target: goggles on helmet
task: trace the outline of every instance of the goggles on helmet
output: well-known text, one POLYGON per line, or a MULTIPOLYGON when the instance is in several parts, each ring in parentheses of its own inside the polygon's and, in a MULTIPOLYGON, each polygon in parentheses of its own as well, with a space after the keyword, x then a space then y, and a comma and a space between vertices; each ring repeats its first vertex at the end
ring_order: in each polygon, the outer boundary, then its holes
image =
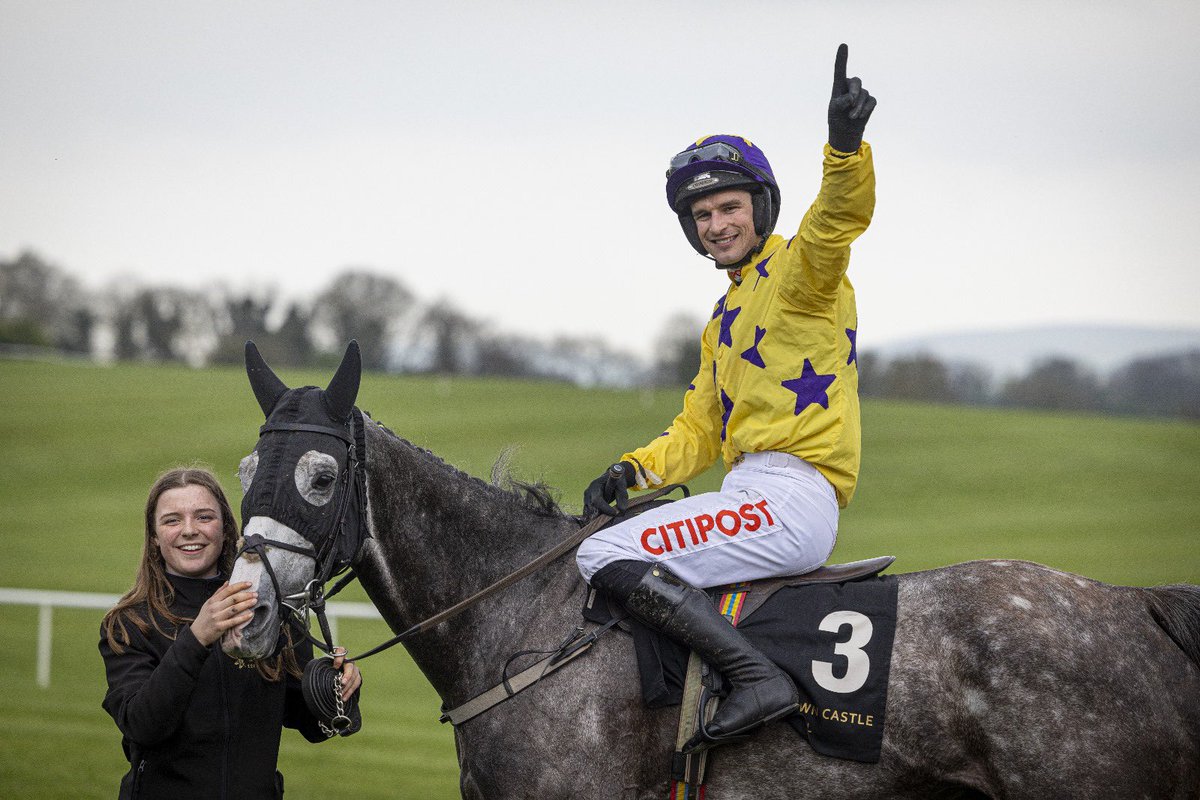
POLYGON ((724 161, 741 164, 746 163, 742 153, 728 143, 722 142, 715 142, 678 153, 671 160, 666 175, 668 177, 678 170, 691 163, 702 161, 724 161))

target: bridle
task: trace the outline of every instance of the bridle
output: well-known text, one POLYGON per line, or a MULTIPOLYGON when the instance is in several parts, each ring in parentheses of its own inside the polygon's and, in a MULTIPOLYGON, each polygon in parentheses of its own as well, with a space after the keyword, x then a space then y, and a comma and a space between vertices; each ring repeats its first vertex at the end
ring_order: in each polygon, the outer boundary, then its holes
POLYGON ((366 515, 365 467, 365 436, 362 412, 354 408, 352 414, 352 435, 336 427, 303 423, 268 422, 260 427, 260 437, 272 432, 308 432, 334 436, 347 446, 346 468, 338 482, 342 486, 329 527, 314 541, 304 546, 268 538, 260 534, 244 536, 237 554, 251 553, 259 557, 273 585, 280 608, 280 647, 284 627, 290 623, 302 637, 324 652, 333 653, 335 649, 325 610, 326 601, 355 579, 352 565, 368 535, 363 525, 366 515), (316 564, 315 575, 300 592, 284 595, 266 552, 267 547, 283 549, 312 559, 316 564), (312 636, 309 625, 309 612, 318 618, 323 641, 312 636), (344 577, 328 592, 323 589, 328 581, 345 573, 344 577), (356 525, 347 525, 352 508, 355 512, 356 525))

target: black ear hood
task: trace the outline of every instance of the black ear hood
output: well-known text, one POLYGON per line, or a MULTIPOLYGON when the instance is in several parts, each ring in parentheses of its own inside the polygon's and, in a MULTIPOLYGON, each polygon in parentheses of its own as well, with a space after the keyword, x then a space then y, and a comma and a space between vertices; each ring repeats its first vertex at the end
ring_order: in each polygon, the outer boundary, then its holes
POLYGON ((338 370, 326 390, 311 385, 289 389, 271 372, 252 343, 247 343, 247 372, 260 404, 268 414, 256 448, 258 463, 241 505, 243 526, 255 517, 267 517, 286 525, 314 544, 316 549, 335 548, 337 562, 349 564, 365 531, 365 519, 358 518, 365 498, 362 478, 365 459, 361 414, 354 406, 361 375, 361 363, 357 342, 351 342, 338 370), (313 450, 322 459, 336 464, 337 484, 330 499, 319 505, 305 498, 297 482, 302 458, 311 462, 313 450))
POLYGON ((256 398, 265 416, 269 416, 271 411, 288 388, 275 374, 264 360, 253 341, 247 341, 245 347, 245 359, 247 374, 256 398))
MULTIPOLYGON (((357 340, 351 340, 336 373, 322 394, 330 416, 335 420, 348 418, 354 406, 361 379, 361 355, 357 340)), ((245 347, 245 359, 247 374, 252 388, 265 416, 269 418, 282 397, 289 389, 266 363, 253 341, 247 341, 245 347)))
POLYGON ((348 418, 354 407, 361 380, 361 356, 359 346, 356 340, 351 340, 337 371, 324 392, 324 398, 329 408, 330 414, 335 418, 348 418))

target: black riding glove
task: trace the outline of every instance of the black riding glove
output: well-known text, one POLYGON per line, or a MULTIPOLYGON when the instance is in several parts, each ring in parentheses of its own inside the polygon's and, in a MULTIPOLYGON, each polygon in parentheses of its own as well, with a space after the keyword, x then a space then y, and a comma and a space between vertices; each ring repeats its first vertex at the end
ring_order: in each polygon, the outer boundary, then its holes
POLYGON ((628 462, 620 462, 612 465, 599 477, 589 484, 584 493, 584 507, 585 513, 589 510, 611 516, 616 516, 625 509, 628 499, 628 488, 636 485, 637 479, 634 465, 628 462), (616 508, 612 505, 616 501, 616 508))
POLYGON ((848 46, 841 43, 836 56, 832 95, 828 110, 829 145, 840 153, 856 153, 860 147, 867 122, 878 101, 863 88, 859 77, 846 78, 846 67, 848 56, 848 46))

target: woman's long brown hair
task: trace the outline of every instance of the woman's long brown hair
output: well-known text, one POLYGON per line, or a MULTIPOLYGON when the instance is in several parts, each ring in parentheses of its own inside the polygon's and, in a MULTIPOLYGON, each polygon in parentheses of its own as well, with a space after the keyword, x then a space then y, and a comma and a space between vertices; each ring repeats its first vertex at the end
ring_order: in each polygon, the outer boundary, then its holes
MULTIPOLYGON (((206 488, 217 501, 222 520, 222 548, 218 563, 218 572, 225 577, 230 575, 237 554, 238 525, 224 491, 216 477, 209 469, 198 465, 171 469, 159 476, 151 488, 145 505, 143 551, 133 587, 106 613, 102 624, 105 635, 115 653, 122 654, 131 641, 127 627, 130 623, 145 635, 152 627, 163 636, 174 639, 180 626, 191 623, 192 619, 174 614, 170 608, 174 598, 174 590, 167 577, 164 561, 156 541, 155 516, 159 499, 167 491, 192 485, 206 488), (160 626, 160 619, 170 624, 171 630, 165 631, 160 626), (143 612, 143 608, 150 610, 148 620, 143 612)), ((288 645, 281 656, 258 662, 258 671, 269 681, 278 681, 285 670, 297 677, 302 674, 291 647, 291 638, 288 630, 288 645)))

